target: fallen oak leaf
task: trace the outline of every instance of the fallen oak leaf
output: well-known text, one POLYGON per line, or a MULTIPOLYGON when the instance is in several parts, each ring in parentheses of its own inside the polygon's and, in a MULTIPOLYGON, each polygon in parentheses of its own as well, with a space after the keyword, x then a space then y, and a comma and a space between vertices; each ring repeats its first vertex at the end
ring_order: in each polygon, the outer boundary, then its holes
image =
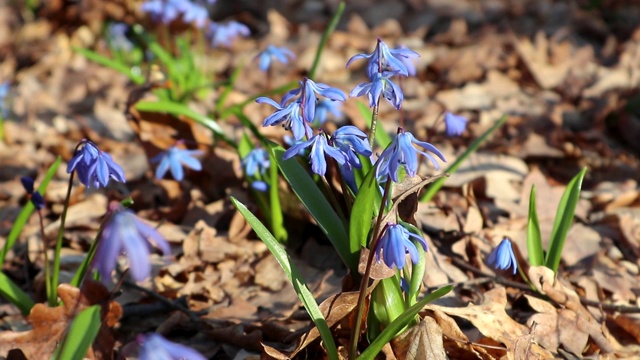
POLYGON ((86 280, 81 290, 68 284, 61 284, 57 291, 58 295, 63 302, 62 306, 51 308, 44 304, 35 304, 26 320, 33 326, 31 330, 18 332, 14 331, 0 332, 0 357, 6 356, 10 350, 20 349, 27 359, 49 359, 58 345, 62 340, 68 328, 76 315, 89 306, 97 304, 101 305, 101 317, 102 323, 96 340, 87 354, 86 358, 99 360, 112 358, 115 341, 110 328, 114 326, 122 314, 122 308, 117 302, 111 301, 109 292, 101 283, 86 280))

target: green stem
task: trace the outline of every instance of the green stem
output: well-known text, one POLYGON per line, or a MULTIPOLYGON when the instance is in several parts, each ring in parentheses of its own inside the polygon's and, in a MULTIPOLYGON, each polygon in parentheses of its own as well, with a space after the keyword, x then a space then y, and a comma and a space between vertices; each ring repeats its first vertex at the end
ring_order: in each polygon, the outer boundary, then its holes
POLYGON ((373 109, 371 121, 370 131, 369 144, 371 149, 373 149, 375 140, 376 132, 379 107, 380 98, 379 97, 373 109))
POLYGON ((48 294, 48 302, 51 307, 56 306, 57 302, 57 296, 55 290, 57 287, 59 279, 60 267, 60 257, 64 233, 66 217, 69 206, 71 193, 73 184, 74 172, 71 172, 66 196, 62 213, 60 219, 60 224, 58 232, 55 250, 54 254, 53 273, 50 286, 54 290, 52 294, 48 294))
POLYGON ((377 218, 371 243, 369 247, 369 254, 364 274, 361 280, 358 299, 356 306, 356 319, 351 334, 349 356, 348 360, 352 360, 356 359, 357 353, 357 346, 359 338, 361 324, 364 314, 364 303, 366 296, 375 250, 381 233, 381 223, 385 207, 386 200, 389 194, 392 179, 388 178, 385 187, 377 218))
POLYGON ((45 283, 47 298, 55 296, 51 294, 52 287, 51 289, 50 265, 49 267, 48 254, 47 243, 44 228, 44 222, 43 217, 41 211, 38 210, 39 219, 41 236, 44 260, 45 283))
POLYGON ((339 21, 341 16, 345 9, 345 3, 343 0, 339 5, 337 10, 330 22, 322 37, 317 49, 313 64, 309 72, 308 78, 313 79, 319 64, 323 49, 326 44, 330 35, 335 29, 339 21))

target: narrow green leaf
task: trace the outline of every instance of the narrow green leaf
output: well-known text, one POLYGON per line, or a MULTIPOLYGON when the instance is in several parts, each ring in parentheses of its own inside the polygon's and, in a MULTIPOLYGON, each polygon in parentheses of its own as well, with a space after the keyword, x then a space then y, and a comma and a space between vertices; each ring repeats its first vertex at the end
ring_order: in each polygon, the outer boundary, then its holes
POLYGON ((346 265, 352 272, 357 273, 360 249, 354 250, 350 244, 346 228, 343 222, 327 200, 325 194, 321 191, 303 166, 296 159, 282 160, 284 149, 279 146, 271 145, 270 150, 274 154, 279 167, 283 175, 293 189, 297 196, 327 236, 346 265))
POLYGON ((573 221, 575 209, 579 200, 582 183, 587 170, 585 167, 569 183, 566 188, 559 203, 549 244, 545 265, 557 273, 558 268, 561 260, 561 256, 567 234, 573 221))
POLYGON ((61 345, 56 351, 54 358, 60 360, 80 360, 84 359, 89 349, 93 343, 100 329, 101 323, 100 313, 101 309, 99 305, 94 305, 85 309, 76 316, 71 325, 68 333, 61 345))
MULTIPOLYGON (((379 124, 376 128, 375 135, 375 141, 381 149, 387 148, 388 144, 392 142, 392 138, 384 129, 381 125, 378 119, 379 124)), ((358 101, 356 103, 358 110, 361 115, 363 119, 372 119, 372 111, 365 103, 358 101)), ((369 129, 371 125, 369 121, 367 121, 367 126, 369 129)))
POLYGON ((424 306, 437 299, 447 294, 453 287, 450 285, 439 289, 426 296, 408 309, 388 326, 381 333, 367 348, 357 359, 360 360, 373 360, 377 355, 386 343, 392 340, 395 336, 399 335, 399 332, 421 311, 424 306))
POLYGON ((132 67, 128 65, 121 63, 87 49, 75 47, 72 47, 72 50, 82 55, 88 59, 98 64, 115 70, 125 75, 133 82, 138 85, 141 85, 145 83, 145 77, 132 71, 132 67))
MULTIPOLYGON (((26 203, 16 219, 3 247, 0 253, 0 268, 1 268, 5 260, 6 255, 10 249, 14 246, 20 233, 31 215, 35 209, 34 204, 30 201, 26 203)), ((49 168, 37 190, 38 190, 43 197, 45 195, 47 186, 55 174, 63 159, 59 156, 53 164, 49 168)))
POLYGON ((400 286, 400 278, 396 275, 389 278, 381 279, 372 292, 370 306, 373 313, 379 322, 385 326, 389 325, 396 319, 402 315, 405 310, 405 304, 402 293, 402 289, 400 286))
MULTIPOLYGON (((506 122, 507 117, 504 114, 494 125, 472 143, 469 146, 464 153, 463 153, 444 171, 452 175, 468 157, 479 148, 479 147, 489 136, 506 122)), ((444 184, 446 177, 437 180, 428 186, 424 194, 420 200, 426 202, 430 201, 437 192, 444 184)))
POLYGON ((178 116, 183 115, 201 124, 210 130, 216 135, 236 149, 237 145, 234 141, 227 137, 223 130, 216 121, 191 109, 186 105, 169 101, 141 101, 136 104, 136 109, 141 111, 156 112, 163 112, 172 114, 178 116))
POLYGON ((313 64, 309 72, 308 78, 313 79, 318 67, 323 50, 328 39, 331 34, 334 30, 338 23, 345 9, 345 2, 341 1, 336 12, 330 21, 322 37, 317 49, 313 64))
POLYGON ((1 296, 20 309, 21 313, 25 316, 29 314, 31 309, 34 305, 34 303, 28 295, 16 284, 8 277, 4 273, 0 271, 0 296, 1 296))
POLYGON ((535 186, 532 186, 530 194, 529 209, 527 229, 527 244, 529 260, 531 266, 540 266, 544 264, 544 255, 542 245, 542 241, 539 222, 537 212, 535 186))
POLYGON ((288 233, 284 224, 284 219, 279 196, 278 179, 278 169, 275 156, 274 156, 273 152, 269 152, 269 158, 270 164, 268 181, 269 187, 269 195, 271 227, 276 238, 282 243, 287 243, 288 239, 288 233))
POLYGON ((368 235, 373 225, 374 218, 377 213, 380 206, 381 196, 378 182, 375 175, 376 171, 375 167, 371 167, 369 172, 361 184, 353 205, 350 218, 349 231, 349 239, 350 251, 357 252, 363 247, 367 247, 368 243, 368 235))
POLYGON ((238 210, 245 218, 256 233, 267 246, 284 271, 287 277, 293 286, 297 294, 314 323, 318 329, 328 355, 331 360, 338 360, 338 355, 334 340, 325 318, 319 308, 315 299, 305 283, 299 272, 284 249, 254 214, 251 213, 243 204, 233 197, 231 197, 231 201, 238 210))

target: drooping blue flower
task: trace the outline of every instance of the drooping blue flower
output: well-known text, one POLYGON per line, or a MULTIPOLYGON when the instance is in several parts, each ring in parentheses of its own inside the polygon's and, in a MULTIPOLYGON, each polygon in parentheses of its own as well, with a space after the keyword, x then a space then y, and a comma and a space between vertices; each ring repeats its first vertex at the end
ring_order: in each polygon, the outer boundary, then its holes
POLYGON ((169 341, 160 335, 155 333, 150 333, 146 335, 139 335, 137 341, 142 344, 139 354, 139 360, 206 360, 206 358, 198 352, 190 347, 169 341))
POLYGON ((168 24, 177 19, 181 14, 184 8, 188 7, 189 1, 187 0, 148 0, 141 5, 142 12, 149 14, 153 20, 168 24))
POLYGON ((3 118, 7 118, 9 112, 8 97, 10 89, 10 84, 7 80, 7 82, 1 83, 0 86, 0 116, 3 118))
POLYGON ((497 270, 507 270, 512 268, 513 274, 516 274, 518 265, 517 262, 516 257, 513 251, 511 242, 508 237, 504 237, 498 246, 493 249, 488 258, 487 261, 488 264, 493 267, 497 270))
POLYGON ((464 131, 466 127, 468 121, 465 117, 460 115, 456 115, 450 112, 446 112, 444 116, 445 125, 446 129, 446 134, 449 136, 457 136, 461 135, 464 131))
POLYGON ((304 148, 311 147, 310 156, 310 161, 313 172, 319 175, 324 176, 326 172, 327 165, 326 163, 325 154, 335 159, 339 165, 343 165, 350 160, 348 156, 336 148, 329 145, 324 131, 320 130, 319 133, 302 143, 297 144, 286 150, 282 159, 287 160, 298 154, 304 148))
POLYGON ((305 135, 308 136, 313 133, 311 127, 304 120, 302 115, 301 102, 297 100, 286 105, 280 104, 269 98, 265 97, 258 97, 255 102, 262 104, 266 103, 275 107, 276 111, 265 119, 263 123, 263 127, 282 124, 286 130, 291 130, 295 139, 298 140, 302 139, 305 135))
POLYGON ((424 251, 428 251, 426 242, 422 237, 407 230, 403 225, 388 223, 375 249, 377 261, 380 263, 381 253, 386 265, 391 268, 396 267, 401 270, 404 266, 406 261, 406 254, 409 253, 411 260, 415 265, 419 260, 419 253, 412 239, 417 241, 422 247, 424 251))
POLYGON ((341 114, 342 102, 326 99, 322 99, 318 101, 316 108, 315 117, 312 124, 317 127, 322 126, 326 121, 328 113, 329 114, 333 115, 336 119, 340 118, 341 114))
POLYGON ((110 46, 115 50, 126 52, 128 52, 132 50, 134 46, 132 42, 128 39, 126 33, 129 27, 127 24, 123 23, 114 22, 110 23, 107 29, 107 35, 110 46))
POLYGON ((260 70, 266 72, 270 67, 273 61, 277 60, 284 64, 288 64, 290 59, 291 60, 295 59, 295 54, 286 47, 278 47, 271 45, 269 45, 255 57, 259 59, 259 66, 260 70))
MULTIPOLYGON (((412 50, 405 48, 390 49, 385 42, 379 38, 376 47, 372 53, 368 54, 358 54, 349 59, 346 65, 348 67, 354 60, 361 59, 368 59, 367 74, 371 80, 373 79, 375 73, 381 73, 385 72, 398 73, 405 76, 409 75, 409 69, 404 61, 412 58, 419 57, 419 54, 412 50)), ((415 72, 415 67, 413 69, 415 72)))
POLYGON ((90 188, 106 187, 111 178, 120 182, 126 182, 123 170, 112 158, 109 154, 101 150, 91 141, 83 139, 77 147, 74 155, 67 165, 67 173, 72 173, 75 169, 81 183, 90 188))
POLYGON ((37 189, 34 192, 34 180, 29 177, 21 177, 21 182, 25 190, 29 196, 30 201, 31 201, 36 209, 39 210, 43 209, 45 205, 44 199, 37 189))
POLYGON ((288 92, 283 96, 282 103, 286 103, 296 96, 300 94, 299 100, 303 110, 304 120, 310 123, 315 119, 315 115, 318 97, 322 96, 328 99, 336 101, 346 101, 346 95, 342 90, 335 88, 323 83, 316 83, 310 79, 306 78, 300 82, 300 87, 299 87, 288 92))
POLYGON ((204 154, 199 150, 191 150, 181 149, 176 146, 173 146, 151 159, 151 163, 159 163, 155 173, 155 177, 160 180, 164 177, 169 169, 174 179, 178 181, 182 181, 184 177, 184 173, 183 166, 184 166, 196 171, 199 171, 203 168, 200 162, 195 156, 204 154))
POLYGON ((350 92, 350 97, 359 97, 367 94, 371 108, 375 107, 378 103, 381 96, 382 96, 392 104, 396 109, 400 109, 403 99, 403 93, 399 86, 389 79, 396 74, 391 72, 379 73, 375 72, 372 76, 372 81, 359 84, 350 92))
MULTIPOLYGON (((248 177, 254 177, 259 174, 264 175, 266 171, 270 166, 269 156, 266 150, 262 148, 256 147, 249 152, 242 160, 241 163, 245 172, 248 177)), ((266 191, 268 187, 267 183, 261 180, 252 180, 250 186, 258 191, 266 191)))
POLYGON ((232 43, 237 37, 244 36, 250 36, 250 29, 245 25, 236 21, 231 20, 223 23, 212 22, 209 26, 207 34, 211 41, 213 47, 223 46, 226 47, 230 47, 232 43))
POLYGON ((151 246, 158 248, 166 256, 170 254, 170 247, 166 240, 152 227, 141 220, 131 210, 123 208, 119 203, 113 203, 110 207, 110 218, 104 227, 94 261, 94 266, 98 271, 105 282, 111 278, 111 274, 117 263, 118 258, 122 253, 127 257, 131 276, 136 281, 141 281, 149 277, 151 270, 151 264, 149 260, 151 246))
POLYGON ((411 177, 415 176, 418 168, 418 159, 417 154, 419 153, 423 155, 433 163, 436 169, 440 168, 434 157, 429 153, 417 150, 412 144, 415 144, 434 154, 444 162, 446 162, 444 155, 434 146, 429 143, 416 140, 412 134, 399 128, 398 133, 392 141, 383 152, 380 157, 376 171, 376 175, 378 179, 385 178, 389 175, 394 182, 398 182, 398 169, 403 166, 408 176, 411 177))
POLYGON ((363 167, 357 155, 368 157, 372 155, 372 151, 367 140, 367 135, 356 127, 355 126, 347 125, 348 126, 343 126, 336 130, 331 137, 331 144, 338 148, 347 156, 348 162, 351 166, 358 168, 363 167))

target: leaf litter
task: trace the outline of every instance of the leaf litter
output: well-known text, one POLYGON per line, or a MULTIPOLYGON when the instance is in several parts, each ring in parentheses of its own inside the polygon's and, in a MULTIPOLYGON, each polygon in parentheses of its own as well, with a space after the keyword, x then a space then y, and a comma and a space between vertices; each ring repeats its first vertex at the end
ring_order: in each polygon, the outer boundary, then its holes
MULTIPOLYGON (((422 321, 383 350, 386 358, 526 359, 600 356, 634 359, 640 352, 638 305, 640 266, 638 129, 637 105, 632 102, 640 82, 640 30, 604 16, 605 9, 569 8, 560 2, 540 1, 514 6, 500 0, 478 6, 464 0, 448 6, 407 1, 392 20, 385 4, 372 6, 368 0, 352 4, 328 44, 317 76, 346 90, 361 81, 362 68, 343 69, 350 54, 367 51, 376 35, 411 47, 422 55, 418 62, 418 80, 407 81, 404 121, 413 129, 427 133, 452 159, 505 113, 508 123, 448 180, 434 201, 408 210, 430 243, 424 284, 430 289, 454 283, 454 292, 421 311, 422 321), (528 268, 529 279, 546 297, 539 296, 523 283, 488 269, 483 260, 505 234, 524 252, 528 196, 531 185, 536 184, 543 242, 548 238, 559 198, 569 179, 584 165, 590 169, 567 242, 559 279, 537 267, 528 268), (445 108, 472 117, 467 133, 450 145, 433 128, 437 113, 445 108)), ((278 358, 321 355, 317 333, 276 263, 228 201, 229 193, 256 209, 242 182, 239 160, 233 151, 218 143, 213 148, 207 133, 191 119, 132 111, 126 95, 136 91, 124 76, 90 62, 72 51, 71 46, 104 47, 98 33, 105 19, 133 21, 137 16, 128 2, 107 1, 118 6, 99 6, 61 27, 59 22, 79 10, 72 4, 46 7, 38 21, 21 24, 14 20, 0 22, 0 80, 13 80, 12 119, 5 122, 5 141, 0 144, 0 242, 6 237, 22 202, 19 176, 40 174, 59 154, 68 162, 74 143, 85 137, 100 141, 123 163, 131 188, 110 188, 106 196, 83 191, 73 193, 64 245, 70 257, 86 251, 108 201, 132 192, 135 212, 155 222, 172 243, 174 263, 159 262, 146 292, 130 287, 112 303, 105 288, 94 298, 81 297, 81 306, 48 308, 39 305, 22 321, 6 310, 0 318, 0 357, 11 347, 20 347, 29 359, 48 353, 80 307, 99 302, 105 306, 102 331, 115 337, 93 345, 93 358, 110 358, 133 341, 132 334, 157 329, 166 336, 177 336, 210 357, 257 354, 278 358), (203 173, 191 182, 153 181, 147 160, 179 138, 190 138, 205 152, 203 173), (140 305, 148 312, 119 318, 118 306, 126 311, 140 305)), ((274 85, 286 84, 309 68, 326 17, 318 15, 312 24, 302 23, 314 5, 331 10, 330 2, 304 1, 249 20, 267 36, 245 40, 227 52, 220 52, 214 70, 221 75, 241 63, 252 68, 251 59, 262 45, 276 40, 289 45, 299 58, 290 69, 279 68, 274 85)), ((324 311, 339 343, 348 337, 355 297, 342 282, 346 271, 336 262, 315 259, 331 251, 317 228, 298 212, 299 204, 287 197, 288 228, 302 247, 290 252, 324 311)), ((2 270, 27 284, 25 265, 37 274, 42 252, 26 241, 38 233, 37 222, 31 220, 2 270), (25 251, 32 264, 23 264, 25 251)), ((238 103, 263 90, 264 80, 253 71, 243 71, 226 103, 238 103)), ((67 177, 62 171, 50 184, 47 234, 54 235, 67 177)), ((234 117, 221 124, 231 138, 240 139, 241 125, 234 117)), ((267 114, 264 109, 250 103, 245 114, 257 125, 267 114)), ((353 103, 346 104, 344 121, 365 125, 353 103)), ((399 116, 383 106, 380 124, 388 130, 399 116)), ((611 12, 634 14, 632 5, 611 0, 611 12)), ((62 284, 59 293, 74 303, 79 291, 62 284)), ((213 111, 214 98, 193 104, 198 110, 213 111)), ((0 7, 1 19, 15 19, 14 8, 0 7)), ((280 138, 284 131, 274 127, 263 132, 270 138, 280 138)))

